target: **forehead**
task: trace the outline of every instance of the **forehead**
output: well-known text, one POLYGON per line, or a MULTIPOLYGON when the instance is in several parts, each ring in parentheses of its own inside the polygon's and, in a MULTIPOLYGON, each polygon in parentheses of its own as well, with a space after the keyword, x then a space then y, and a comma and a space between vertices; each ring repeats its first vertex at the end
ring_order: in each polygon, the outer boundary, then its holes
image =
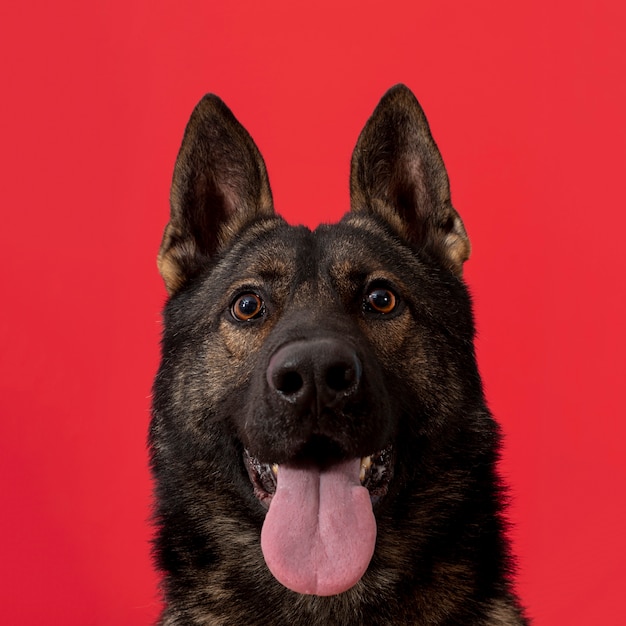
POLYGON ((338 224, 329 226, 325 225, 319 227, 314 233, 318 240, 319 271, 337 284, 359 284, 372 279, 390 279, 398 285, 416 280, 421 271, 418 259, 412 251, 373 220, 351 215, 338 224))
POLYGON ((415 259, 412 253, 381 228, 367 220, 345 220, 337 224, 320 226, 313 231, 303 226, 290 226, 284 223, 265 229, 250 229, 231 249, 213 274, 213 278, 219 282, 225 281, 229 283, 238 277, 258 278, 266 282, 289 282, 319 284, 330 282, 338 286, 361 282, 376 273, 399 276, 415 269, 415 259))

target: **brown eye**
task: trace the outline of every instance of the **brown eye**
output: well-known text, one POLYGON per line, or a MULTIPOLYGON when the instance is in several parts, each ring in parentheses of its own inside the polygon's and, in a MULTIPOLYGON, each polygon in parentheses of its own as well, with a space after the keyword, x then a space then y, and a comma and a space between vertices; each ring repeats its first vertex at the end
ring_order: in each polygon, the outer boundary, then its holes
POLYGON ((246 293, 237 297, 233 303, 231 309, 232 314, 235 319, 239 321, 249 321, 262 316, 265 309, 263 301, 259 296, 253 293, 246 293))
POLYGON ((364 303, 364 311, 369 312, 383 314, 388 314, 394 311, 397 305, 397 299, 394 293, 388 289, 384 288, 376 288, 369 292, 366 296, 364 303))

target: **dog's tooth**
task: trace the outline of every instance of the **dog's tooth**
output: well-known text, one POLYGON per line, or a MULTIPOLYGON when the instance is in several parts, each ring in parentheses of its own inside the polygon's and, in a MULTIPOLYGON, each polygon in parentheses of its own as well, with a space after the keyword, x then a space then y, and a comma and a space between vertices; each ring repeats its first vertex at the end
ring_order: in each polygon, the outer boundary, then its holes
POLYGON ((279 467, 278 464, 275 463, 271 465, 271 469, 275 477, 277 477, 279 467))
POLYGON ((360 473, 360 480, 362 484, 365 480, 365 476, 367 471, 371 466, 371 456, 366 456, 368 457, 363 457, 361 460, 360 473))

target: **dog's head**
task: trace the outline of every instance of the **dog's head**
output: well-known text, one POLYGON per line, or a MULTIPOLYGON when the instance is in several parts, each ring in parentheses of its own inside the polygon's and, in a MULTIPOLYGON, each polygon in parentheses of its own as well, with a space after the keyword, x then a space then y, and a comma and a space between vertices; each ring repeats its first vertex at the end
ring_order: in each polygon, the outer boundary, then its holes
POLYGON ((155 416, 152 438, 157 475, 179 471, 178 489, 185 489, 185 481, 216 486, 218 474, 233 498, 233 507, 262 524, 261 543, 268 566, 280 582, 297 592, 331 596, 352 587, 364 575, 375 549, 377 528, 387 507, 401 507, 406 486, 437 472, 432 448, 450 446, 444 454, 454 454, 454 444, 443 444, 442 423, 459 425, 466 414, 481 406, 482 394, 472 349, 473 329, 469 300, 460 276, 471 247, 461 220, 451 203, 447 173, 420 106, 409 89, 399 84, 385 95, 361 133, 351 161, 351 210, 338 225, 322 225, 314 231, 288 225, 275 214, 265 164, 251 137, 217 96, 205 96, 191 116, 175 168, 171 197, 171 213, 157 261, 170 296, 166 309, 162 364, 155 386, 155 416))

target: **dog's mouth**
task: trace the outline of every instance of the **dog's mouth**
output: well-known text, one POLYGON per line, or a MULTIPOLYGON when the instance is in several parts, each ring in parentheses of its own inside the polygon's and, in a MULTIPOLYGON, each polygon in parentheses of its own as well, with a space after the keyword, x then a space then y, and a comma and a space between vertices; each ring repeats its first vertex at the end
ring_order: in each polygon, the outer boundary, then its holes
POLYGON ((349 589, 359 581, 367 569, 374 552, 376 540, 376 521, 372 506, 387 494, 393 471, 393 448, 388 446, 379 452, 360 458, 347 459, 334 457, 315 461, 308 455, 299 455, 292 461, 280 464, 263 463, 246 451, 244 455, 245 464, 257 498, 268 508, 261 533, 261 547, 268 567, 277 580, 286 587, 298 593, 325 596, 339 594, 349 589))
MULTIPOLYGON (((393 476, 393 446, 390 444, 383 449, 371 455, 361 457, 359 465, 359 483, 368 490, 372 505, 376 505, 387 493, 390 482, 393 476)), ((268 509, 276 491, 278 474, 280 470, 280 465, 275 463, 263 463, 249 453, 248 450, 244 450, 244 461, 249 477, 254 489, 254 494, 264 506, 268 509)))

